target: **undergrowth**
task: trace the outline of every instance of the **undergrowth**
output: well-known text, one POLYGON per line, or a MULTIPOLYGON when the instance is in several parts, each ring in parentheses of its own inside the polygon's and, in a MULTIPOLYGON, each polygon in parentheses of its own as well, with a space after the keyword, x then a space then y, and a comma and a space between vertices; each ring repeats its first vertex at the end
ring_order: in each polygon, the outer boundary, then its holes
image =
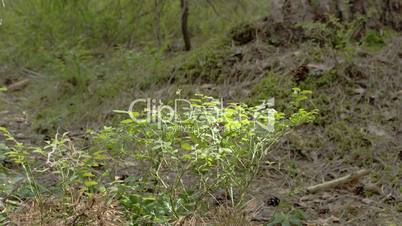
POLYGON ((310 111, 301 108, 301 104, 307 99, 310 92, 295 88, 289 114, 280 113, 264 105, 252 107, 242 104, 232 103, 222 107, 218 100, 204 95, 199 95, 191 100, 191 105, 182 108, 183 112, 171 115, 166 112, 163 104, 154 110, 146 108, 144 112, 126 112, 132 117, 123 121, 116 127, 106 127, 98 132, 91 132, 93 143, 89 149, 80 148, 70 139, 68 134, 58 134, 43 147, 30 147, 18 142, 5 128, 1 128, 2 135, 8 140, 4 156, 7 161, 22 169, 25 179, 20 186, 6 194, 3 222, 9 219, 18 222, 27 217, 29 221, 44 224, 51 224, 57 222, 71 223, 84 222, 90 223, 111 222, 107 216, 99 216, 97 205, 104 205, 105 211, 117 212, 118 220, 124 219, 132 225, 157 224, 165 224, 180 220, 186 216, 206 217, 205 213, 215 206, 227 206, 240 211, 245 203, 250 183, 254 180, 261 167, 261 163, 269 153, 273 144, 291 129, 302 124, 311 123, 317 114, 316 110, 310 111), (20 197, 32 201, 31 207, 21 206, 30 202, 20 202, 20 197), (69 206, 80 211, 76 212, 67 211, 69 206), (34 215, 37 210, 41 216, 27 216, 34 215), (222 191, 224 199, 217 195, 222 191), (13 215, 14 210, 20 217, 13 215), (51 209, 54 204, 57 208, 51 209))

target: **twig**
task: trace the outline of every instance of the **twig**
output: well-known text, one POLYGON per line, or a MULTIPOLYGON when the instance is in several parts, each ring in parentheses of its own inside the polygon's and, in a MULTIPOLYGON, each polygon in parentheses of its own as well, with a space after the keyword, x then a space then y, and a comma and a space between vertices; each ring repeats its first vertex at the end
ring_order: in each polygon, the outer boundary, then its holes
POLYGON ((314 193, 323 190, 329 189, 337 186, 343 184, 347 183, 351 181, 356 180, 360 178, 369 174, 371 172, 368 170, 363 169, 352 173, 346 176, 329 181, 316 185, 308 187, 307 190, 309 192, 314 193))
POLYGON ((7 91, 11 92, 18 91, 22 90, 23 89, 29 84, 30 80, 29 79, 26 79, 22 80, 13 84, 11 84, 11 85, 7 87, 7 91))
POLYGON ((40 77, 41 78, 45 77, 45 76, 39 73, 34 71, 27 68, 23 68, 22 71, 24 74, 34 78, 36 77, 40 77))

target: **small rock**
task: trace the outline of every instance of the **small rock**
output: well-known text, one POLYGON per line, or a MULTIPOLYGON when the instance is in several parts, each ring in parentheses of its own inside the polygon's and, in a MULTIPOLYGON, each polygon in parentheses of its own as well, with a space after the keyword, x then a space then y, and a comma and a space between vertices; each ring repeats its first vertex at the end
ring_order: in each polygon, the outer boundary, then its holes
POLYGON ((363 95, 366 91, 366 89, 360 87, 356 89, 355 88, 354 93, 361 95, 363 95))
POLYGON ((385 120, 387 121, 391 121, 395 119, 396 119, 396 113, 394 112, 388 111, 384 111, 383 114, 385 120))
POLYGON ((378 185, 370 183, 365 186, 366 190, 374 194, 381 195, 383 193, 381 189, 378 185))
POLYGON ((387 135, 386 131, 378 127, 373 125, 369 125, 367 131, 371 134, 372 134, 376 136, 382 137, 387 136, 387 135))
POLYGON ((340 223, 340 219, 334 216, 331 216, 331 221, 334 223, 340 223))
POLYGON ((362 202, 369 205, 374 203, 374 201, 370 199, 366 198, 365 198, 361 200, 362 202))
POLYGON ((292 54, 295 56, 300 56, 301 54, 301 52, 300 51, 296 51, 292 54))

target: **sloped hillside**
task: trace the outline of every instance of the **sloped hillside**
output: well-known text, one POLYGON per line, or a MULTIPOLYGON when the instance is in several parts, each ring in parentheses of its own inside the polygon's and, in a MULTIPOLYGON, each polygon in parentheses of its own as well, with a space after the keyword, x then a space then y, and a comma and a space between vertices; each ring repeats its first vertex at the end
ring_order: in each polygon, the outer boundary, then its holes
MULTIPOLYGON (((101 57, 97 57, 78 48, 51 59, 58 63, 41 71, 40 67, 32 69, 26 67, 19 69, 3 66, 1 73, 0 86, 11 86, 26 78, 31 82, 20 89, 0 93, 0 126, 8 128, 15 137, 25 143, 41 144, 55 135, 69 130, 71 140, 84 150, 90 150, 94 140, 86 130, 91 129, 93 134, 105 125, 114 126, 125 117, 112 110, 126 110, 133 99, 147 97, 160 98, 167 101, 175 97, 179 90, 183 97, 192 97, 198 93, 222 98, 228 102, 233 101, 254 105, 270 98, 275 98, 275 109, 286 112, 292 100, 291 90, 296 87, 313 92, 311 98, 302 106, 308 109, 319 109, 319 114, 313 123, 299 126, 291 130, 271 148, 247 194, 245 204, 236 210, 226 208, 225 203, 232 201, 224 194, 213 194, 217 199, 212 210, 201 217, 193 216, 176 219, 176 225, 216 224, 221 225, 263 225, 269 222, 280 223, 292 218, 294 225, 330 225, 398 225, 402 217, 402 33, 384 25, 371 27, 360 24, 360 20, 346 23, 334 18, 318 22, 307 22, 296 25, 284 22, 274 24, 269 18, 241 23, 234 26, 224 34, 218 34, 189 52, 174 51, 170 49, 157 51, 144 48, 127 51, 113 50, 102 50, 101 57), (356 172, 365 168, 369 173, 358 179, 316 192, 307 192, 306 188, 356 172), (64 72, 62 79, 46 76, 57 72, 64 72)), ((45 221, 51 225, 65 218, 74 225, 85 215, 89 219, 94 219, 104 213, 105 219, 101 222, 112 225, 119 225, 126 216, 125 206, 113 198, 104 199, 101 192, 95 194, 93 199, 86 199, 84 192, 76 201, 71 194, 72 206, 81 214, 75 215, 62 207, 58 198, 52 197, 41 203, 51 208, 51 214, 36 206, 34 199, 30 199, 28 186, 20 186, 21 175, 13 164, 0 153, 1 168, 12 169, 12 173, 3 174, 5 178, 14 178, 8 187, 4 186, 8 197, 0 199, 0 208, 10 204, 15 211, 4 219, 23 224, 38 219, 39 213, 46 212, 45 221), (17 201, 11 198, 12 192, 16 192, 17 201), (81 199, 94 201, 81 203, 81 199), (4 199, 15 203, 3 203, 4 199)), ((42 187, 55 187, 57 183, 51 178, 39 178, 39 190, 49 192, 42 187)), ((117 181, 124 181, 127 177, 125 169, 116 169, 117 181)), ((90 168, 102 173, 107 172, 101 164, 90 168)), ((146 191, 152 194, 152 187, 146 191)))
POLYGON ((243 100, 254 104, 274 96, 277 110, 285 110, 290 100, 288 92, 293 87, 312 90, 313 94, 310 104, 320 110, 320 116, 313 125, 305 126, 296 129, 282 139, 269 155, 263 171, 259 175, 259 179, 253 183, 253 190, 246 208, 247 214, 253 222, 264 222, 278 211, 290 211, 295 208, 302 208, 309 216, 309 223, 320 225, 371 225, 394 224, 401 218, 402 128, 401 116, 402 112, 402 56, 400 51, 402 38, 399 33, 388 30, 367 30, 360 40, 349 39, 348 32, 353 33, 353 28, 335 24, 335 28, 330 24, 307 24, 302 28, 288 28, 278 27, 261 35, 255 27, 264 29, 264 22, 254 25, 243 25, 236 28, 238 33, 231 36, 234 40, 222 55, 222 49, 215 49, 206 55, 194 53, 182 64, 175 68, 178 72, 174 78, 175 88, 194 87, 196 91, 224 97, 228 99, 243 100), (370 175, 361 180, 314 194, 304 193, 306 187, 343 176, 360 169, 370 169, 370 175), (316 36, 321 32, 329 36, 316 36), (286 36, 292 39, 286 41, 286 36))

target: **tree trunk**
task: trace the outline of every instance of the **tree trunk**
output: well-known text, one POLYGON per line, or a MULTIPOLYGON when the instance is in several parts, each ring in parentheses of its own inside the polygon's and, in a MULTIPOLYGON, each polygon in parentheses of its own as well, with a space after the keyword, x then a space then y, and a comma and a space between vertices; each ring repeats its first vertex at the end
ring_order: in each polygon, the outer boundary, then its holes
POLYGON ((162 0, 156 0, 154 1, 155 7, 155 37, 157 42, 158 48, 161 48, 162 39, 161 36, 161 23, 162 5, 164 3, 160 1, 162 0))
POLYGON ((187 51, 191 50, 191 39, 190 34, 188 28, 188 23, 189 11, 188 0, 180 0, 181 6, 181 28, 184 44, 184 50, 187 51))
POLYGON ((366 17, 367 25, 368 27, 389 26, 396 30, 401 31, 402 29, 402 0, 351 0, 347 2, 343 0, 322 0, 318 1, 304 0, 269 0, 270 6, 269 10, 271 21, 282 23, 283 22, 290 23, 292 24, 304 21, 322 21, 327 19, 328 15, 333 15, 344 21, 350 21, 359 17, 362 16, 366 17))

